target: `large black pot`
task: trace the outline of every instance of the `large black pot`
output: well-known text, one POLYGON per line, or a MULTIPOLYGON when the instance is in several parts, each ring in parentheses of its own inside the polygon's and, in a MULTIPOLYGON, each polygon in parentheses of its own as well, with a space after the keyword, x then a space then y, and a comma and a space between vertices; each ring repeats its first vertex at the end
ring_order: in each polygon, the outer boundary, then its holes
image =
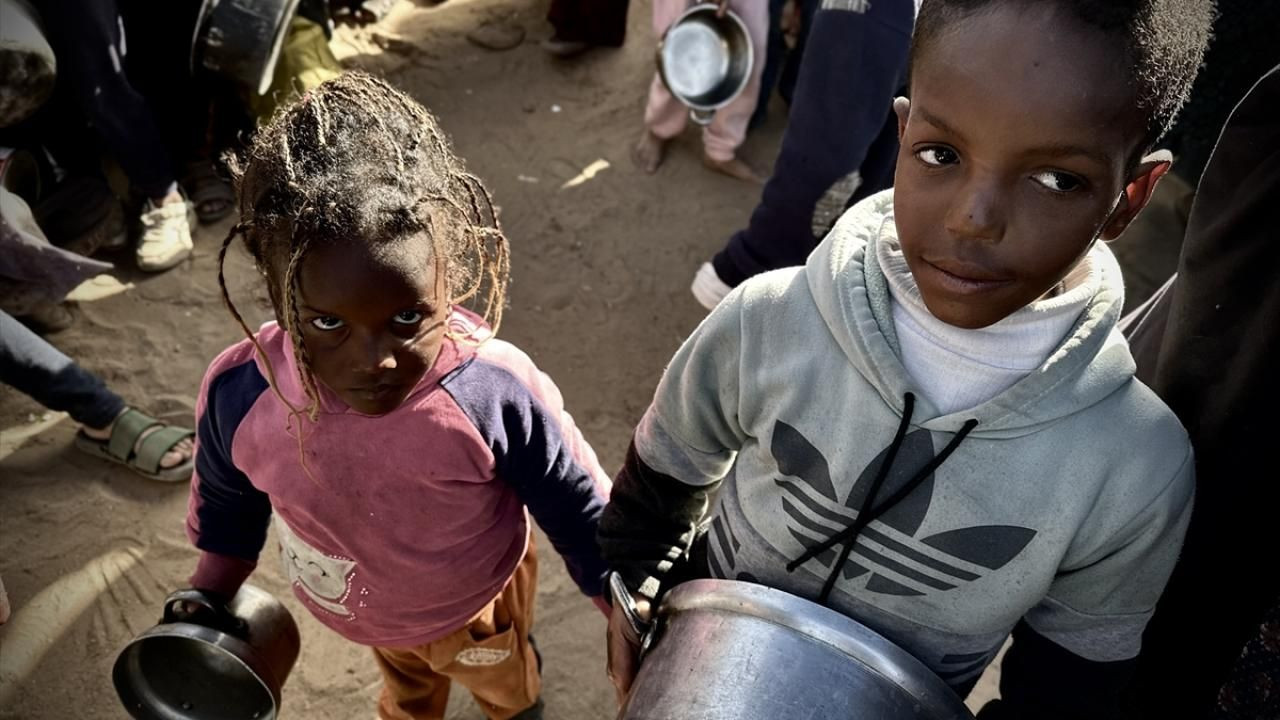
POLYGON ((264 94, 271 85, 276 64, 290 24, 296 12, 299 0, 204 0, 195 28, 192 46, 191 65, 193 73, 202 68, 232 78, 258 94, 264 94))

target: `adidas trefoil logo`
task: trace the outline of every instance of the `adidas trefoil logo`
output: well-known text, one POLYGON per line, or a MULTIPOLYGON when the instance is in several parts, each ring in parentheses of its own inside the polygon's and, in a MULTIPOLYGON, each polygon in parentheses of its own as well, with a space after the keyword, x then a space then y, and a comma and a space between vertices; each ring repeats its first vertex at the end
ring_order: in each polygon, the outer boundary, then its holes
MULTIPOLYGON (((868 592, 902 596, 921 596, 930 592, 951 590, 982 576, 968 568, 979 567, 997 571, 1018 555, 1037 534, 1033 529, 1004 525, 984 525, 958 529, 916 538, 932 502, 934 479, 931 475, 915 490, 865 528, 840 574, 848 580, 872 573, 865 586, 868 592), (909 541, 895 540, 888 528, 908 537, 909 541), (939 559, 938 554, 963 562, 965 566, 939 559), (924 553, 926 546, 938 553, 924 553)), ((846 498, 838 498, 826 458, 795 428, 779 420, 772 436, 771 450, 782 476, 774 481, 783 492, 779 495, 782 509, 789 519, 788 530, 806 549, 818 544, 851 524, 887 453, 887 447, 863 469, 846 498)), ((930 431, 921 429, 907 434, 879 496, 884 498, 936 455, 930 431)), ((829 569, 838 556, 834 548, 815 557, 829 569)))

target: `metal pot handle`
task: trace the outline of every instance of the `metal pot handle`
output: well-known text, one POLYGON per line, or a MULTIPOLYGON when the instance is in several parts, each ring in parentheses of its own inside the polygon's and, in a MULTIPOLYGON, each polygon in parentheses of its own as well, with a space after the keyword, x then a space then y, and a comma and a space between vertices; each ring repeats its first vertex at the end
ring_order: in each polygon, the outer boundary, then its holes
POLYGON ((247 625, 242 619, 231 613, 226 603, 217 599, 211 594, 201 590, 190 588, 175 591, 166 598, 161 622, 165 624, 187 622, 206 626, 234 636, 243 638, 247 633, 247 625), (200 608, 195 612, 185 612, 178 609, 180 603, 192 603, 200 608))
POLYGON ((652 639, 654 623, 641 618, 633 598, 618 572, 609 572, 608 582, 614 606, 622 609, 624 618, 634 633, 639 643, 641 655, 647 651, 652 639))
POLYGON ((715 114, 715 110, 710 110, 690 109, 690 117, 693 122, 700 126, 707 126, 712 122, 715 114))

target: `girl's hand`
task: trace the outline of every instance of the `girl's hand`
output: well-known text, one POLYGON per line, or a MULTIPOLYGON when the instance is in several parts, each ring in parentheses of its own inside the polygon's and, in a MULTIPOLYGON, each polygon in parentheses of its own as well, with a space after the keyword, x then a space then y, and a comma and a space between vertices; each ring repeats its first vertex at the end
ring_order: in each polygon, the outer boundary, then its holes
POLYGON ((246 628, 244 621, 232 614, 225 599, 217 593, 192 588, 176 591, 166 599, 162 621, 166 623, 181 622, 202 625, 242 638, 246 628))
POLYGON ((178 601, 171 606, 172 611, 176 619, 182 622, 193 622, 197 617, 205 608, 199 604, 187 601, 178 601))
MULTIPOLYGON (((639 666, 641 639, 627 617, 619 602, 615 602, 609 617, 607 637, 607 674, 615 689, 620 707, 625 702, 639 666)), ((642 620, 647 621, 651 618, 650 604, 648 599, 638 595, 632 595, 636 611, 642 620)))

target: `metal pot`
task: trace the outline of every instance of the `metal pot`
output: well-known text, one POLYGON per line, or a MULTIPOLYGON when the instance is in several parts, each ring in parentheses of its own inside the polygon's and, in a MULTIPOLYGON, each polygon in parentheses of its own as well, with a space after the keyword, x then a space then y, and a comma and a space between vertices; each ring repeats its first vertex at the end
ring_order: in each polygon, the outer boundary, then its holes
POLYGON ((696 580, 675 587, 665 597, 651 626, 642 629, 642 663, 618 719, 623 720, 892 720, 973 720, 963 702, 945 683, 911 655, 849 617, 784 592, 751 583, 723 580, 696 580))
POLYGON ((282 687, 298 655, 300 644, 298 629, 287 609, 269 593, 246 584, 226 608, 198 590, 180 590, 167 597, 161 623, 142 633, 124 648, 113 667, 113 683, 124 706, 136 720, 274 720, 279 714, 282 687), (181 608, 184 603, 200 607, 194 615, 184 619, 181 608))
POLYGON ((705 125, 710 123, 716 110, 730 103, 743 91, 750 77, 754 61, 754 48, 745 23, 731 9, 718 18, 716 4, 703 3, 693 6, 678 18, 661 39, 657 52, 659 73, 665 85, 675 98, 690 108, 690 115, 694 122, 705 125))
POLYGON ((204 0, 196 25, 192 44, 191 69, 194 74, 200 67, 235 79, 259 95, 264 94, 272 84, 275 68, 291 22, 300 0, 204 0))

